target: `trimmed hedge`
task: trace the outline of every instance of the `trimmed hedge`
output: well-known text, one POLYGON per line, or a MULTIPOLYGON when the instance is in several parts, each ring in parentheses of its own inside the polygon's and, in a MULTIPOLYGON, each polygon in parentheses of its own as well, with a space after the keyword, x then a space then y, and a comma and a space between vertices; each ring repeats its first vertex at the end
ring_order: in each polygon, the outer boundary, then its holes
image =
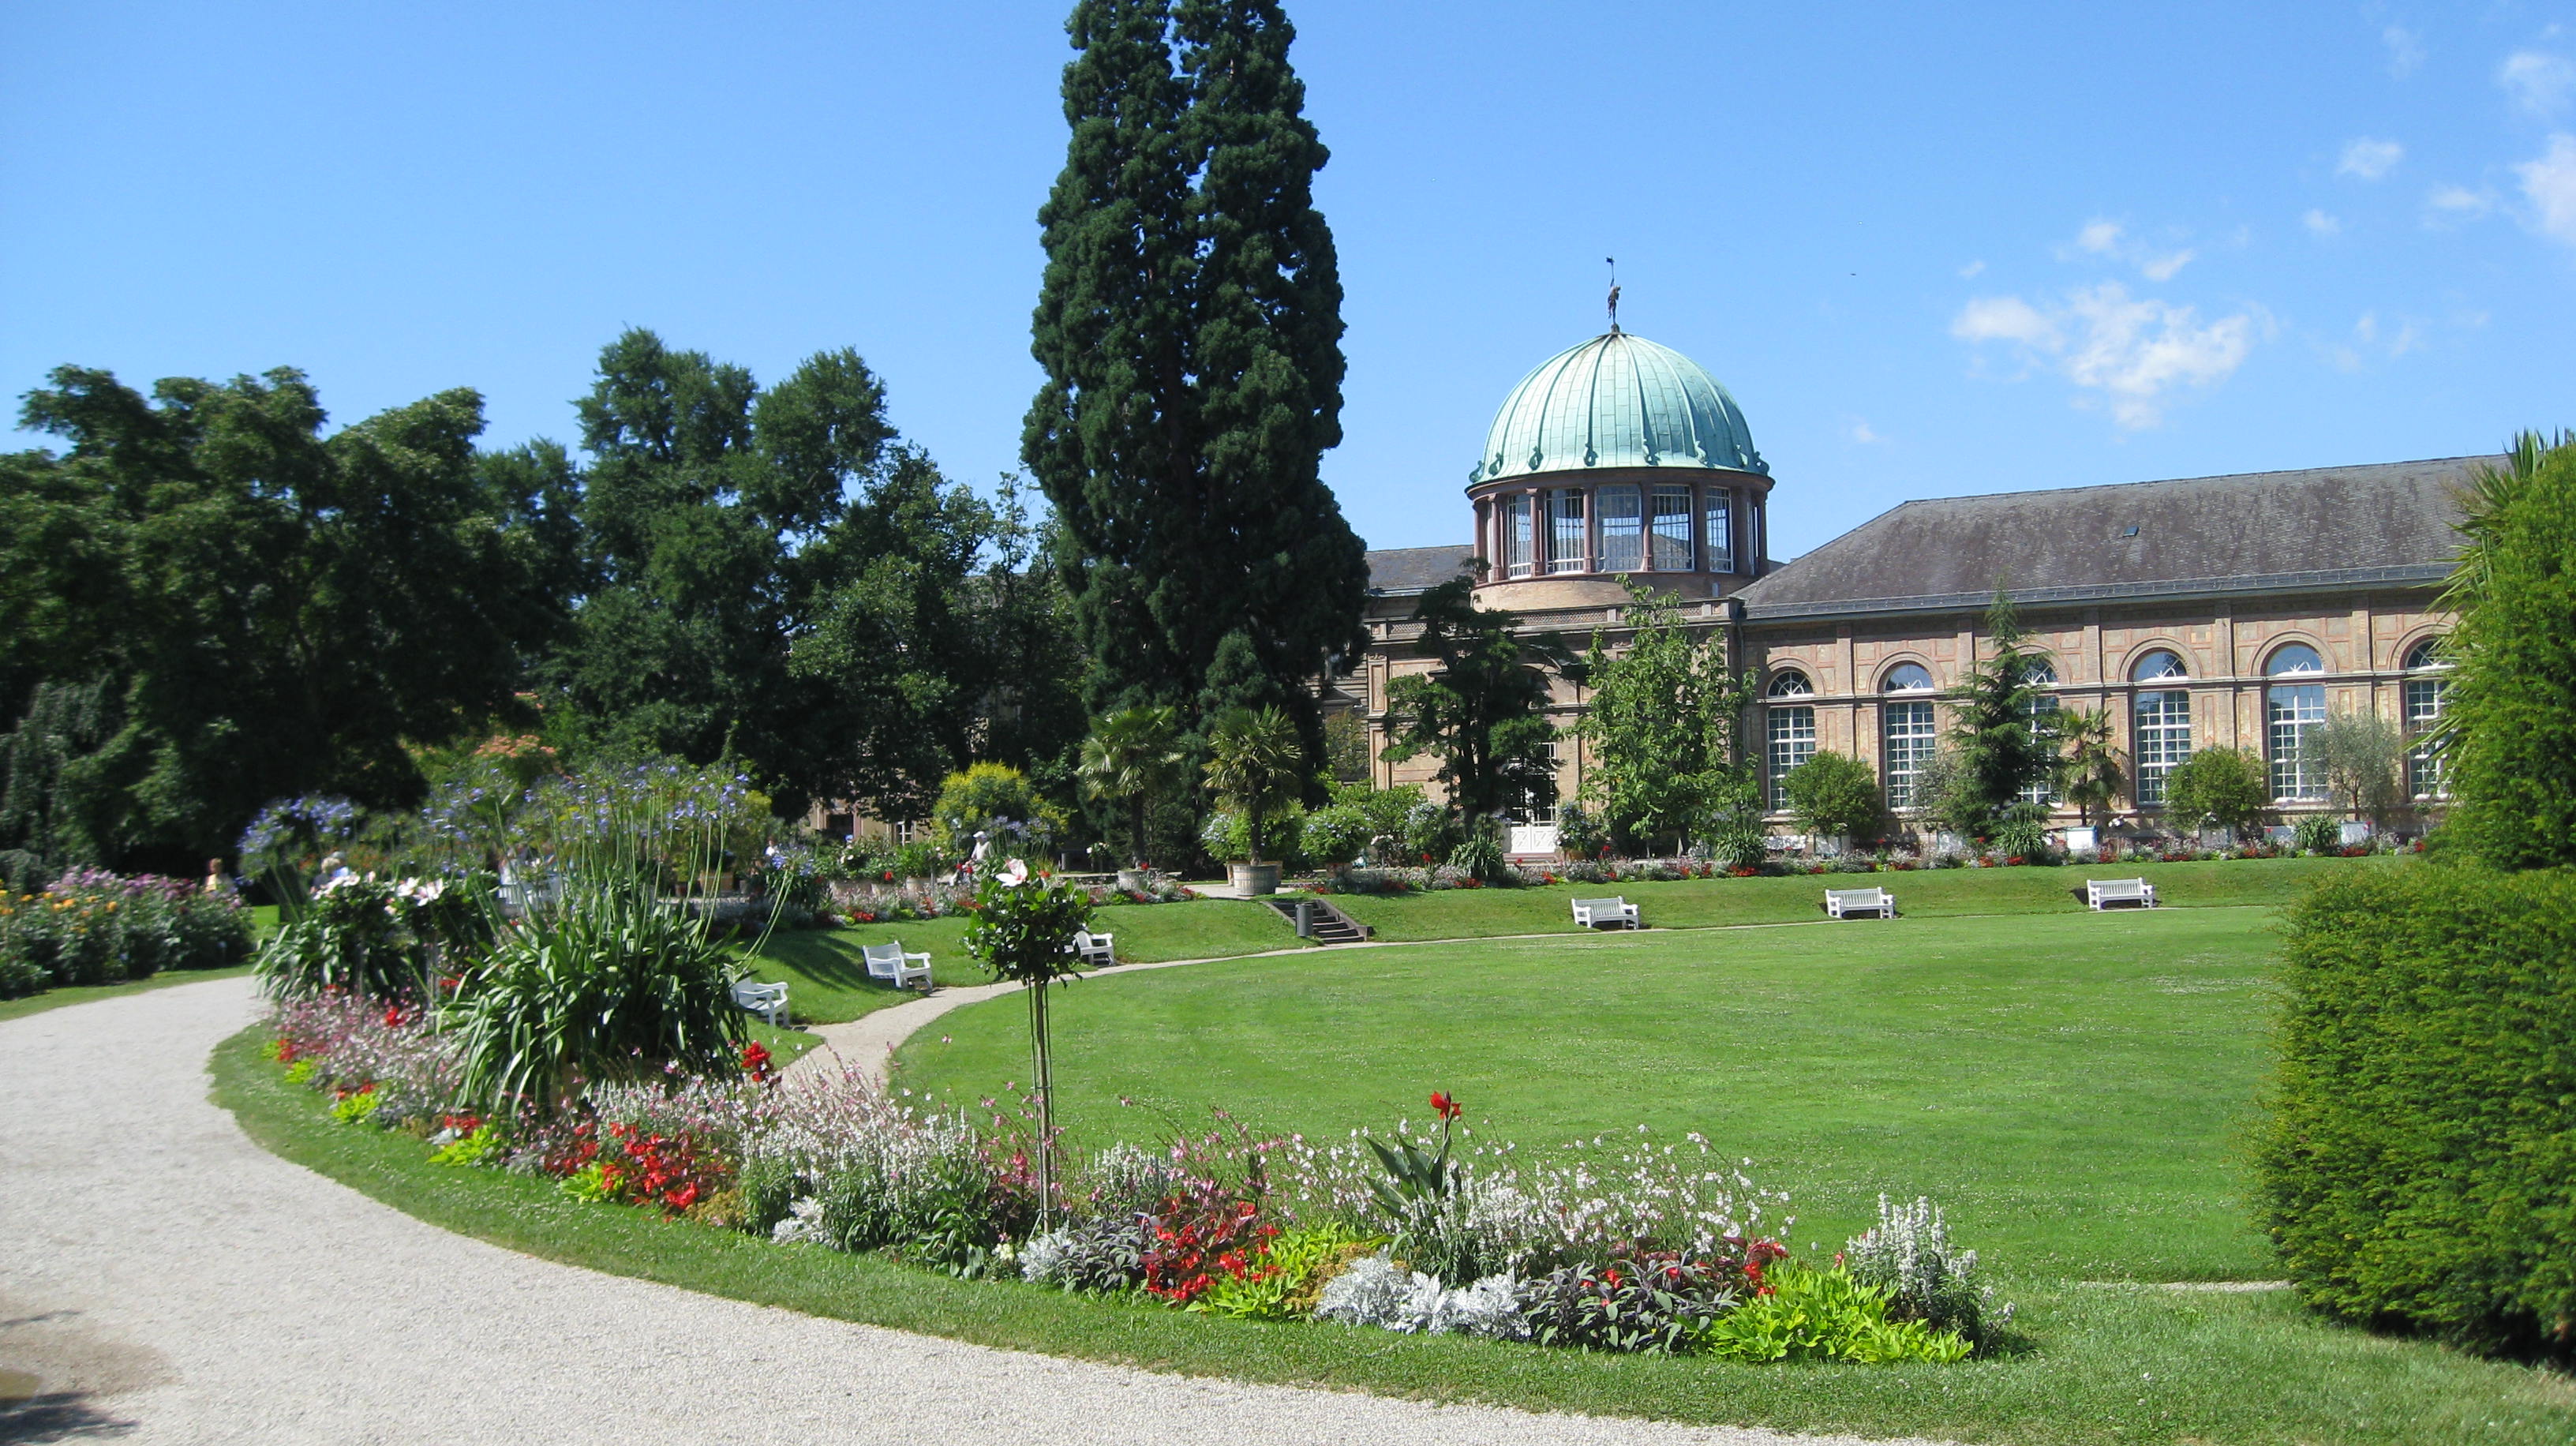
POLYGON ((2480 1349, 2517 1354, 2576 1355, 2576 871, 2518 872, 2424 865, 2354 872, 2322 882, 2292 910, 2274 1115, 2258 1146, 2263 1222, 2308 1303, 2343 1320, 2434 1335, 2480 1349))

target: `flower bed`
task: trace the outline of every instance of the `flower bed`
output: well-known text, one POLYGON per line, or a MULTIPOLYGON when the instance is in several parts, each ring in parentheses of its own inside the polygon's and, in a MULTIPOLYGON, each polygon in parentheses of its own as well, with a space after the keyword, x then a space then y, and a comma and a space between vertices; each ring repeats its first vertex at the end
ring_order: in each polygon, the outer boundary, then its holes
POLYGON ((231 893, 207 894, 191 881, 151 875, 123 876, 96 870, 73 870, 38 894, 0 895, 0 999, 65 985, 94 985, 148 977, 167 970, 217 968, 244 962, 251 953, 252 931, 249 918, 231 893))
POLYGON ((1467 1333, 1549 1347, 1755 1360, 1956 1361, 1987 1345, 2010 1309, 1993 1310, 1971 1252, 1954 1252, 1936 1210, 1882 1205, 1882 1224, 1828 1261, 1790 1255, 1785 1196, 1763 1189, 1698 1135, 1665 1144, 1640 1131, 1530 1151, 1467 1131, 1456 1102, 1435 1095, 1436 1134, 1358 1132, 1332 1143, 1260 1135, 1226 1119, 1153 1150, 1118 1144, 1076 1161, 1043 1189, 1038 1134, 1015 1102, 984 1101, 976 1111, 936 1110, 881 1091, 857 1073, 781 1084, 755 1045, 736 1076, 576 1085, 558 1109, 487 1115, 467 1100, 456 1042, 419 1011, 327 993, 280 1005, 270 1055, 296 1080, 326 1093, 339 1120, 418 1136, 438 1163, 546 1175, 569 1195, 791 1244, 882 1254, 961 1278, 1156 1300, 1187 1312, 1418 1333, 1467 1333))

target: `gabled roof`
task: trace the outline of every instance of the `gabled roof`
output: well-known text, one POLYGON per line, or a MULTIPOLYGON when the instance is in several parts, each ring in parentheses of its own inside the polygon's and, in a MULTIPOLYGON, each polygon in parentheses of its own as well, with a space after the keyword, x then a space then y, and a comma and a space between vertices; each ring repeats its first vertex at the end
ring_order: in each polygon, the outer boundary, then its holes
POLYGON ((2490 456, 2250 474, 1914 501, 1900 505, 1755 582, 1739 593, 1749 619, 1980 606, 2001 584, 2019 601, 2050 601, 2437 581, 2447 574, 2459 546, 2457 492, 2477 467, 2503 461, 2490 456))
POLYGON ((1372 594, 1395 595, 1417 594, 1460 576, 1474 576, 1469 564, 1477 552, 1472 546, 1456 545, 1368 551, 1365 555, 1372 594))

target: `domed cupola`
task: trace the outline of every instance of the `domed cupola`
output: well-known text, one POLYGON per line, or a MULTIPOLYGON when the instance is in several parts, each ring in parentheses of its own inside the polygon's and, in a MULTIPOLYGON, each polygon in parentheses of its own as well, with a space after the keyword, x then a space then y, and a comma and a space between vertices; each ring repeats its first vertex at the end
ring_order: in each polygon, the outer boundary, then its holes
POLYGON ((1616 328, 1548 359, 1516 385, 1497 412, 1466 489, 1476 509, 1477 551, 1487 564, 1480 593, 1490 603, 1523 613, 1620 605, 1627 599, 1623 576, 1687 598, 1715 598, 1759 576, 1764 566, 1764 516, 1772 480, 1737 403, 1713 376, 1681 353, 1616 328))
POLYGON ((1768 475, 1768 467, 1754 447, 1743 414, 1725 388, 1702 367, 1679 353, 1646 339, 1615 330, 1555 355, 1532 371, 1505 399, 1491 426, 1482 457, 1470 474, 1470 485, 1526 474, 1610 467, 1681 467, 1722 468, 1768 475))

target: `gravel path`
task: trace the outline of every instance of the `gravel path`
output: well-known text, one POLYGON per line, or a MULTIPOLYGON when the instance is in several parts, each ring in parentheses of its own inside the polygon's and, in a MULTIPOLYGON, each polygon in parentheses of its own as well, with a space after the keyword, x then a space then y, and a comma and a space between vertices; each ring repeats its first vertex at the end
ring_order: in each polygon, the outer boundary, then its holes
POLYGON ((0 1026, 0 1441, 114 1438, 136 1442, 431 1443, 995 1442, 1350 1443, 1755 1443, 1844 1441, 1412 1403, 1353 1394, 1195 1380, 997 1350, 802 1316, 540 1261, 432 1228, 258 1149, 206 1098, 208 1050, 253 1017, 250 983, 234 978, 67 1007, 0 1026))

